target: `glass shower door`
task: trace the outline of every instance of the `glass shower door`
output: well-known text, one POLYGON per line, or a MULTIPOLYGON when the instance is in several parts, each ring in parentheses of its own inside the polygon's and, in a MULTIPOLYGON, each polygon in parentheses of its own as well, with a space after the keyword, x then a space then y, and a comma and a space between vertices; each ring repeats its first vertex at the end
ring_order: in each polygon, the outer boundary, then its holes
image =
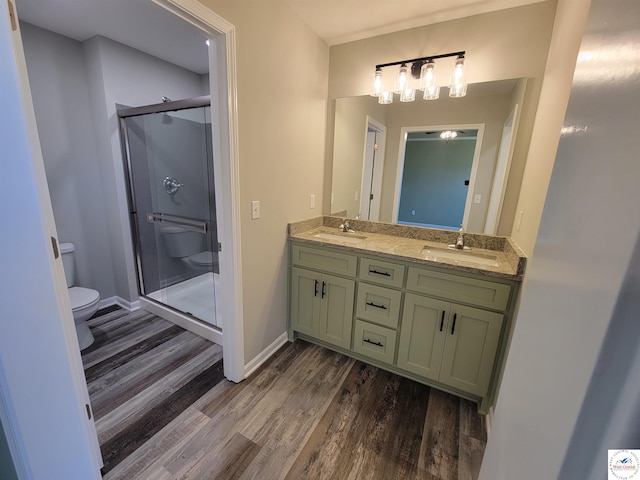
MULTIPOLYGON (((216 317, 215 286, 219 280, 217 231, 216 226, 210 112, 210 106, 202 106, 127 116, 121 114, 121 123, 127 158, 130 192, 130 202, 140 293, 147 298, 219 328, 216 317)), ((160 108, 170 108, 170 104, 160 104, 160 108)))

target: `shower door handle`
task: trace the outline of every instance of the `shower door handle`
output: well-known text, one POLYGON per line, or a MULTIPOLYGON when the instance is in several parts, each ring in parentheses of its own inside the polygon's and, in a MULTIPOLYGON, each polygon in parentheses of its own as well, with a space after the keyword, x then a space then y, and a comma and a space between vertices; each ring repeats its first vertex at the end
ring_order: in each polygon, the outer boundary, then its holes
POLYGON ((209 232, 210 228, 210 222, 179 216, 160 213, 147 213, 147 223, 160 224, 168 226, 175 226, 205 234, 209 232))

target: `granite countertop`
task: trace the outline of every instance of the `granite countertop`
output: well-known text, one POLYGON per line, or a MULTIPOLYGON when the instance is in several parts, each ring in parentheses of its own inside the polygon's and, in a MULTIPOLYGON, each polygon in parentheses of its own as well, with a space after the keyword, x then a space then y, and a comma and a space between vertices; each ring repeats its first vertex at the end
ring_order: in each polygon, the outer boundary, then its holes
POLYGON ((357 253, 374 253, 379 256, 431 266, 485 275, 491 277, 521 281, 526 267, 526 256, 511 238, 504 237, 465 233, 465 244, 472 249, 463 251, 447 248, 449 244, 454 244, 458 235, 457 231, 435 229, 357 220, 350 220, 350 227, 356 232, 352 233, 341 233, 337 227, 343 222, 339 217, 323 216, 289 224, 288 228, 289 238, 306 243, 332 247, 357 253))

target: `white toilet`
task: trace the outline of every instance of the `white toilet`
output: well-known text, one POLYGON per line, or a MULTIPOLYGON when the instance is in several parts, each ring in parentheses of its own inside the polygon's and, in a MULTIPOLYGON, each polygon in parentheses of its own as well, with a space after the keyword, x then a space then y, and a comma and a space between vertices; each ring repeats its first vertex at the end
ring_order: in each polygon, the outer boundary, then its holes
POLYGON ((205 243, 205 234, 178 227, 163 227, 161 231, 164 241, 167 253, 171 257, 180 259, 191 270, 203 272, 212 272, 214 269, 215 257, 212 251, 203 250, 205 243))
POLYGON ((82 287, 74 286, 75 278, 75 265, 73 253, 76 249, 72 243, 60 243, 60 249, 70 298, 75 325, 80 348, 82 350, 88 347, 94 342, 94 338, 88 326, 86 321, 95 314, 98 309, 100 300, 100 296, 98 291, 91 289, 82 287))

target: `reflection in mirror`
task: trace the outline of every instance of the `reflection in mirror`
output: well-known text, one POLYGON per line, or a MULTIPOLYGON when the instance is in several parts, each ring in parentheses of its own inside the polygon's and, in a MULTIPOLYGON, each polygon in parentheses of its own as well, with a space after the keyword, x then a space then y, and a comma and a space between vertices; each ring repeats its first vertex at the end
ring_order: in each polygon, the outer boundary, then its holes
MULTIPOLYGON (((526 78, 470 84, 465 98, 442 97, 438 100, 380 105, 375 97, 365 96, 336 99, 334 132, 331 210, 332 215, 354 218, 367 212, 367 204, 378 204, 376 208, 369 208, 366 218, 386 222, 398 222, 399 192, 402 180, 404 153, 404 133, 429 126, 436 130, 458 125, 483 125, 483 137, 478 143, 479 150, 475 175, 475 185, 469 186, 464 217, 465 231, 494 234, 498 228, 509 175, 509 164, 517 131, 519 106, 523 104, 526 87, 526 78), (367 138, 373 124, 386 131, 385 142, 374 141, 378 147, 373 163, 382 171, 376 185, 369 166, 365 170, 367 138)), ((446 202, 438 197, 436 207, 446 202)), ((424 209, 423 205, 413 209, 424 209)))
POLYGON ((470 205, 468 191, 474 191, 475 177, 482 139, 483 125, 457 125, 446 128, 420 127, 403 128, 402 174, 397 177, 401 179, 395 195, 394 219, 397 223, 434 228, 457 229, 462 226, 466 227, 470 205))

